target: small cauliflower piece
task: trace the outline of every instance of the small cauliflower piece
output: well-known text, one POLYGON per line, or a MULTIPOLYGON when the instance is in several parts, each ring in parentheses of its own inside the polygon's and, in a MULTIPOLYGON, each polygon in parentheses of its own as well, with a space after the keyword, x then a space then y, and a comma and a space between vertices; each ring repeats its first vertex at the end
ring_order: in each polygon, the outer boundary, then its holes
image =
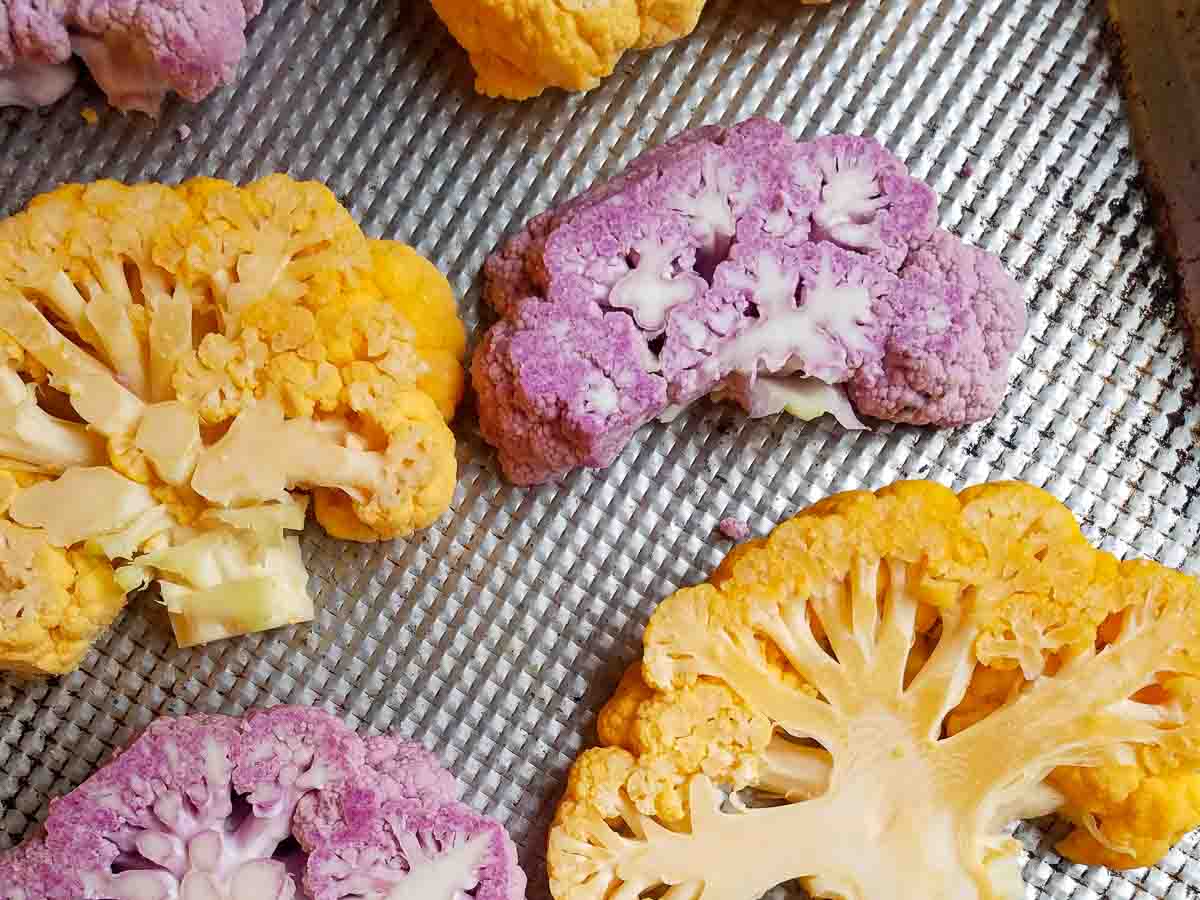
MULTIPOLYGON (((589 91, 612 73, 625 50, 659 47, 690 34, 696 27, 706 0, 432 0, 435 9, 458 42, 467 50, 476 73, 476 90, 488 96, 522 100, 540 95, 547 87, 575 91, 589 91)), ((829 0, 800 0, 805 3, 825 3, 829 0)))
MULTIPOLYGON (((466 47, 477 75, 475 88, 484 95, 521 100, 537 96, 550 86, 573 90, 590 90, 612 73, 620 56, 642 40, 642 23, 638 0, 601 0, 597 2, 529 0, 434 0, 434 8, 459 43, 466 47)), ((704 0, 693 0, 697 15, 704 0)))
POLYGON ((855 410, 886 420, 951 427, 985 419, 999 408, 1011 361, 1026 325, 1021 291, 996 258, 936 229, 936 196, 876 141, 858 136, 830 136, 799 143, 778 123, 753 118, 731 128, 707 127, 687 132, 640 156, 617 177, 537 217, 490 257, 485 267, 485 296, 502 317, 477 347, 472 368, 484 437, 498 448, 505 475, 522 485, 553 481, 578 466, 601 468, 611 463, 638 427, 654 418, 669 419, 702 397, 733 400, 755 418, 785 411, 807 420, 831 413, 845 428, 863 428, 855 410))
POLYGON ((144 900, 180 897, 189 900, 342 900, 349 897, 436 900, 523 900, 525 883, 511 839, 499 824, 474 812, 453 796, 453 779, 422 746, 387 736, 364 739, 327 712, 291 706, 278 706, 237 719, 217 714, 158 719, 82 785, 53 803, 42 833, 0 856, 0 900, 144 900))
POLYGON ((466 340, 450 285, 434 266, 404 245, 367 238, 329 189, 273 175, 243 188, 207 178, 172 187, 101 182, 63 187, 33 200, 25 212, 0 221, 0 426, 0 520, 33 530, 52 546, 97 560, 112 578, 111 563, 122 564, 117 592, 157 584, 181 643, 188 645, 312 619, 313 610, 297 539, 284 533, 302 530, 308 499, 289 492, 313 491, 317 518, 333 536, 371 541, 406 535, 433 522, 450 505, 457 473, 454 439, 448 425, 463 394, 466 340))
POLYGON ((111 0, 64 0, 46 8, 31 0, 12 0, 0 16, 0 105, 41 106, 57 101, 74 83, 74 68, 68 63, 73 52, 81 58, 114 107, 157 115, 166 94, 172 91, 195 103, 205 98, 219 86, 232 81, 246 46, 244 33, 250 20, 261 11, 261 0, 220 0, 203 4, 179 4, 158 0, 132 5, 111 0))
POLYGON ((1119 562, 1087 545, 1071 515, 1047 493, 1019 484, 994 483, 958 494, 929 482, 908 482, 878 492, 835 495, 733 552, 708 584, 681 590, 659 605, 645 631, 643 660, 601 715, 600 740, 613 746, 585 751, 577 760, 549 838, 548 869, 555 899, 676 896, 697 900, 754 900, 778 885, 798 880, 810 896, 846 900, 885 897, 1007 899, 1023 894, 1011 821, 1058 811, 1079 827, 1058 849, 1079 861, 1139 866, 1152 865, 1181 833, 1200 822, 1195 782, 1200 664, 1200 584, 1150 562, 1119 562))

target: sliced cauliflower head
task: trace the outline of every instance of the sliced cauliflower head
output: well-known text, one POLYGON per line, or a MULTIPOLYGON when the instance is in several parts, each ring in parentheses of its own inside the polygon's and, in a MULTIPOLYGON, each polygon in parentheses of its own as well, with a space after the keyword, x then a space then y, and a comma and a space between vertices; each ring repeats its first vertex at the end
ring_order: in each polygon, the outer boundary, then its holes
POLYGON ((305 506, 279 526, 262 527, 299 490, 317 492, 316 516, 336 536, 368 541, 394 537, 430 524, 449 506, 456 477, 455 445, 447 424, 463 394, 465 337, 450 286, 436 268, 404 245, 367 238, 329 190, 318 184, 274 175, 244 187, 202 178, 175 188, 102 182, 67 186, 34 200, 26 211, 0 223, 0 470, 22 474, 28 483, 5 482, 4 518, 70 555, 85 547, 103 560, 134 564, 122 581, 129 587, 157 581, 181 641, 192 643, 310 619, 312 607, 296 540, 282 535, 303 528, 305 506), (183 556, 205 566, 203 578, 185 578, 171 568, 183 556))
POLYGON ((708 126, 685 132, 642 154, 615 177, 538 216, 493 253, 484 267, 484 296, 502 317, 477 346, 472 372, 484 438, 498 448, 505 475, 523 485, 560 479, 575 467, 607 467, 646 421, 670 419, 703 397, 737 402, 754 418, 786 412, 809 421, 831 413, 845 428, 862 429, 857 413, 904 423, 952 427, 986 419, 998 410, 1026 318, 1021 290, 997 258, 936 227, 936 195, 883 146, 867 137, 835 135, 798 143, 779 123, 757 117, 730 127, 708 126))
POLYGON ((75 790, 55 800, 43 828, 15 849, 0 853, 0 899, 7 900, 327 900, 406 898, 425 900, 524 900, 526 879, 516 860, 516 848, 502 826, 457 801, 454 778, 425 747, 388 734, 364 739, 329 713, 293 705, 253 710, 242 718, 203 714, 157 719, 75 790))
POLYGON ((626 49, 662 45, 692 32, 697 22, 705 0, 481 0, 434 0, 434 8, 458 41, 468 52, 477 75, 476 90, 486 95, 520 100, 535 97, 551 86, 579 92, 592 89, 611 73, 626 49))
POLYGON ((1196 677, 1200 668, 1200 584, 1149 562, 1120 563, 1087 545, 1069 513, 1047 494, 1022 484, 994 484, 957 494, 931 483, 911 481, 881 491, 833 496, 731 554, 709 584, 681 590, 661 604, 646 629, 642 664, 628 674, 599 722, 603 749, 587 750, 576 763, 550 835, 548 867, 556 900, 608 897, 754 900, 779 884, 799 880, 811 896, 848 900, 893 897, 999 900, 1021 895, 1017 845, 1007 830, 1012 820, 1059 811, 1078 828, 1059 848, 1081 861, 1149 865, 1200 818, 1193 772, 1197 761, 1196 677))

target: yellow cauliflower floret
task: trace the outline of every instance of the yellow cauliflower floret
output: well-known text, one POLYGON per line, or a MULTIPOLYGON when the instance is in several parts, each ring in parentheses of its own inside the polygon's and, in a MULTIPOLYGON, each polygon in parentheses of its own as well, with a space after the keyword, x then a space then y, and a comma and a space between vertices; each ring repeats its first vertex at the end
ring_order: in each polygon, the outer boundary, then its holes
POLYGON ((256 329, 248 328, 232 339, 220 333, 211 333, 204 336, 195 351, 184 356, 174 374, 172 382, 176 396, 198 412, 203 422, 212 425, 230 420, 244 407, 261 397, 267 364, 271 357, 270 348, 260 337, 256 329))
MULTIPOLYGON (((607 747, 586 750, 576 761, 570 772, 565 793, 558 806, 549 841, 549 857, 573 856, 577 849, 585 847, 592 838, 594 819, 620 829, 622 820, 633 810, 624 794, 623 786, 636 764, 634 756, 621 748, 607 747)), ((585 883, 597 873, 584 866, 549 870, 551 892, 556 897, 571 896, 567 892, 585 883)))
POLYGON ((1005 829, 1012 820, 1059 812, 1077 828, 1059 847, 1069 858, 1126 867, 1152 864, 1200 819, 1200 583, 1150 562, 1120 562, 1086 544, 1073 517, 1052 496, 1026 485, 999 483, 956 494, 933 483, 916 482, 829 498, 730 554, 709 583, 682 589, 661 603, 645 628, 643 663, 628 672, 598 724, 603 749, 584 752, 551 831, 547 864, 555 900, 664 894, 750 900, 797 878, 812 896, 885 897, 904 883, 937 897, 1007 897, 1020 891, 1019 846, 1005 829))
MULTIPOLYGON (((344 295, 339 301, 322 307, 317 314, 316 325, 318 338, 332 364, 342 366, 355 362, 375 360, 387 355, 396 346, 410 348, 414 347, 412 326, 377 294, 363 292, 344 295)), ((415 381, 417 373, 413 370, 411 378, 415 381)))
POLYGON ((417 386, 435 400, 445 419, 450 420, 463 396, 465 373, 462 363, 466 353, 466 335, 452 290, 444 275, 431 263, 407 246, 393 242, 373 241, 372 246, 375 281, 385 299, 412 326, 412 342, 425 367, 417 379, 417 386))
POLYGON ((465 338, 449 284, 434 267, 402 244, 368 239, 328 188, 278 175, 241 187, 209 178, 177 187, 100 182, 66 186, 34 200, 26 211, 0 222, 0 511, 0 524, 28 543, 34 535, 73 566, 69 590, 41 571, 30 570, 52 594, 35 618, 22 615, 27 599, 0 616, 0 665, 61 667, 80 655, 34 648, 41 635, 94 638, 97 600, 119 604, 124 592, 156 580, 180 637, 191 643, 307 620, 313 613, 297 538, 307 511, 306 490, 316 493, 317 517, 336 535, 367 541, 404 535, 431 523, 450 505, 456 476, 455 443, 446 423, 462 395, 465 338), (40 484, 21 483, 27 470, 40 484), (114 575, 108 562, 127 563, 114 575))
POLYGON ((401 378, 412 373, 410 367, 389 357, 379 363, 354 362, 343 369, 345 403, 365 423, 359 433, 388 457, 389 482, 364 501, 356 502, 346 494, 320 490, 316 494, 315 510, 317 518, 331 535, 353 540, 383 540, 428 526, 443 513, 451 501, 457 474, 453 437, 433 399, 401 378), (346 512, 353 509, 356 522, 351 522, 346 512))
POLYGON ((267 298, 293 303, 318 304, 360 284, 371 270, 368 244, 354 220, 326 187, 314 182, 297 182, 283 175, 271 175, 242 189, 209 180, 183 187, 199 221, 182 252, 177 275, 187 283, 213 293, 226 334, 236 333, 244 309, 267 298))
MULTIPOLYGON (((1063 767, 1053 772, 1048 782, 1067 797, 1068 805, 1062 812, 1077 827, 1057 848, 1072 860, 1121 869, 1130 868, 1161 859, 1175 842, 1200 822, 1200 744, 1194 734, 1178 734, 1166 737, 1159 744, 1125 747, 1110 764, 1093 767, 1063 767)), ((1168 677, 1139 693, 1136 699, 1167 714, 1189 718, 1200 714, 1200 677, 1168 677)))
POLYGON ((988 621, 976 647, 981 661, 989 665, 1020 665, 1028 679, 1038 676, 1052 657, 1073 655, 1090 647, 1102 622, 1121 605, 1122 599, 1112 588, 1118 576, 1118 562, 1108 554, 1096 553, 1085 539, 1071 514, 1047 494, 1027 485, 1004 493, 987 484, 963 493, 966 519, 984 539, 990 571, 982 586, 982 601, 989 606, 988 621))
POLYGON ((115 582, 108 560, 81 552, 67 552, 49 545, 45 534, 0 520, 0 668, 27 675, 65 673, 75 669, 95 639, 110 625, 124 607, 125 595, 115 582))
POLYGON ((1059 769, 1050 776, 1049 783, 1067 797, 1068 807, 1061 812, 1077 826, 1074 831, 1057 845, 1058 851, 1071 860, 1090 865, 1102 865, 1117 869, 1128 869, 1160 861, 1175 843, 1200 821, 1200 773, 1195 769, 1199 760, 1193 758, 1186 769, 1177 769, 1161 775, 1150 775, 1139 765, 1059 769))
POLYGON ((601 79, 611 74, 623 53, 630 48, 654 46, 686 35, 694 28, 705 0, 434 0, 433 6, 459 43, 466 49, 477 74, 476 89, 487 96, 525 99, 539 95, 548 87, 587 91, 597 86, 601 79))
POLYGON ((324 360, 308 358, 301 352, 290 351, 271 357, 265 371, 267 392, 278 396, 287 416, 307 418, 318 412, 332 412, 336 410, 343 390, 341 375, 336 367, 324 360))
POLYGON ((771 740, 772 724, 765 716, 755 714, 722 682, 703 680, 687 688, 664 694, 657 694, 639 707, 632 731, 634 751, 638 758, 638 768, 626 782, 626 789, 635 806, 645 814, 656 815, 669 824, 686 822, 686 785, 696 771, 735 790, 754 783, 764 766, 761 756, 771 740))
POLYGON ((640 707, 655 696, 655 691, 643 680, 640 660, 626 668, 615 692, 600 711, 597 721, 597 733, 602 745, 622 747, 632 752, 638 752, 634 733, 640 707))

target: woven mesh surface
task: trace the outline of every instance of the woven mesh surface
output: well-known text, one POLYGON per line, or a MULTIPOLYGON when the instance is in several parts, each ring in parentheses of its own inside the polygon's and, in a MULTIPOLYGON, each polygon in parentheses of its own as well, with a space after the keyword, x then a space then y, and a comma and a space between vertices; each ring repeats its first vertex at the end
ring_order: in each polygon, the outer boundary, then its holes
MULTIPOLYGON (((158 123, 108 112, 94 88, 83 87, 47 114, 0 111, 0 212, 9 213, 60 182, 105 177, 172 182, 201 173, 241 181, 279 170, 327 182, 371 234, 410 241, 449 273, 472 328, 481 322, 477 273, 502 235, 682 128, 762 114, 784 121, 799 137, 837 130, 874 134, 942 195, 941 224, 1002 256, 1028 286, 1031 320, 1006 401, 992 422, 951 432, 892 427, 852 435, 826 421, 805 425, 781 417, 752 423, 730 409, 702 404, 669 425, 649 425, 606 472, 576 474, 556 489, 518 490, 502 482, 469 408, 458 418, 461 476, 452 512, 416 539, 372 546, 342 545, 310 527, 303 540, 320 614, 312 625, 183 651, 173 648, 167 621, 147 600, 135 601, 74 675, 46 683, 0 682, 0 848, 16 841, 44 815, 48 799, 72 788, 156 715, 198 710, 234 713, 277 702, 320 704, 365 731, 393 730, 436 747, 467 788, 466 799, 505 820, 521 848, 535 900, 544 900, 544 835, 571 758, 592 739, 594 714, 635 652, 652 605, 676 587, 705 578, 730 545, 713 531, 726 514, 746 519, 757 533, 831 492, 923 476, 957 487, 993 478, 1018 477, 1052 490, 1084 520, 1089 537, 1119 555, 1147 555, 1173 566, 1195 568, 1197 468, 1192 448, 1197 412, 1185 403, 1189 370, 1102 34, 1101 12, 1086 0, 839 0, 825 10, 766 0, 712 0, 697 32, 686 42, 624 59, 616 76, 587 96, 552 94, 528 104, 498 104, 474 95, 467 61, 423 0, 272 0, 254 27, 243 80, 200 106, 171 105, 158 123), (88 104, 102 110, 101 124, 89 127, 79 113, 88 104)), ((1157 868, 1115 876, 1037 853, 1038 834, 1023 827, 1030 898, 1197 897, 1200 863, 1190 837, 1157 868)))

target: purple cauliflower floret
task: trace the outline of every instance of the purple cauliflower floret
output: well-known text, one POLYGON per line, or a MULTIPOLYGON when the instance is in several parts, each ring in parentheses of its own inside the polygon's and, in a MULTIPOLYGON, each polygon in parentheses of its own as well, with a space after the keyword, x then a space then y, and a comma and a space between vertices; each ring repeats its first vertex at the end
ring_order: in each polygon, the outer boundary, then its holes
POLYGON ((500 448, 500 462, 509 478, 518 483, 541 483, 579 466, 604 467, 610 464, 639 427, 666 407, 666 383, 648 370, 655 363, 640 332, 629 316, 537 302, 522 303, 516 320, 503 322, 491 329, 473 359, 472 372, 479 400, 481 430, 486 440, 500 448))
POLYGON ((935 229, 936 196, 875 141, 858 136, 832 136, 798 143, 779 124, 756 118, 730 128, 708 127, 684 134, 641 156, 615 178, 538 217, 487 260, 484 295, 502 316, 477 349, 472 369, 485 439, 497 447, 507 477, 524 485, 557 479, 576 467, 607 467, 642 423, 667 418, 703 396, 736 401, 755 417, 786 411, 806 419, 830 412, 847 428, 860 428, 850 397, 861 412, 888 420, 951 426, 978 420, 995 412, 1025 319, 1020 293, 997 259, 935 229), (596 402, 599 383, 603 393, 614 401, 596 402))
POLYGON ((395 797, 438 804, 455 801, 460 798, 459 786, 453 774, 441 767, 435 756, 419 744, 388 735, 382 735, 365 739, 366 767, 378 776, 379 782, 395 797))
POLYGON ((812 237, 873 256, 893 272, 903 263, 909 251, 930 239, 936 224, 936 197, 928 186, 910 177, 904 165, 873 140, 851 135, 835 135, 819 138, 802 146, 800 160, 814 175, 813 187, 819 197, 812 214, 812 237))
POLYGON ((233 80, 246 46, 245 31, 250 20, 262 10, 262 0, 210 0, 201 4, 179 0, 64 0, 58 3, 44 3, 33 0, 5 0, 0 15, 0 103, 32 107, 54 102, 69 90, 73 72, 69 62, 73 53, 81 58, 114 107, 156 115, 169 90, 193 102, 204 99, 218 87, 233 80))
MULTIPOLYGON (((345 839, 362 823, 428 821, 388 813, 399 803, 439 822, 459 822, 463 809, 453 795, 453 780, 424 749, 389 738, 362 739, 333 716, 314 709, 282 706, 249 714, 244 720, 223 716, 200 715, 159 719, 75 791, 53 802, 43 831, 0 858, 0 900, 297 900, 303 898, 357 896, 391 900, 403 889, 445 886, 445 891, 413 894, 431 900, 495 897, 521 900, 525 880, 513 862, 515 852, 503 828, 480 817, 464 823, 457 839, 445 828, 437 834, 447 849, 472 840, 489 826, 495 853, 458 860, 462 877, 455 883, 444 881, 439 859, 408 855, 409 868, 392 876, 397 894, 330 894, 326 862, 352 847, 345 839), (471 894, 470 878, 478 884, 497 883, 501 892, 471 894), (312 809, 327 816, 321 828, 311 827, 312 809), (344 821, 330 816, 331 809, 351 815, 344 821)), ((424 845, 423 831, 393 833, 397 846, 424 845)))
POLYGON ((849 383, 849 395, 861 413, 879 418, 919 425, 951 426, 990 417, 1003 399, 1009 363, 1023 335, 1027 318, 1021 288, 993 255, 964 244, 948 232, 937 231, 930 241, 910 254, 900 273, 900 282, 887 301, 895 308, 883 357, 863 366, 849 383))

